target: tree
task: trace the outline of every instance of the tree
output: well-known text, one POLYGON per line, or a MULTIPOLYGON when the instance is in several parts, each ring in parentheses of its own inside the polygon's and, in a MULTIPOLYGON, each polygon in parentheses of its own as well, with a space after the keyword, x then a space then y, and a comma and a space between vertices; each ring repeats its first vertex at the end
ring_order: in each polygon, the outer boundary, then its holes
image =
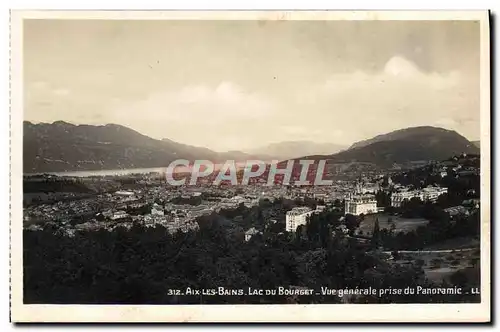
POLYGON ((480 261, 480 259, 476 257, 477 258, 473 258, 469 260, 469 264, 474 268, 476 268, 478 265, 480 261))
POLYGON ((375 222, 372 234, 371 244, 373 248, 378 248, 381 244, 381 242, 380 229, 378 217, 375 221, 375 222))
POLYGON ((420 268, 424 266, 425 265, 425 261, 422 259, 417 259, 415 262, 416 266, 420 268))
POLYGON ((258 211, 257 212, 257 224, 259 225, 263 225, 265 220, 262 208, 258 207, 257 206, 258 211))
POLYGON ((348 231, 352 234, 357 227, 359 227, 359 222, 358 218, 354 215, 350 214, 346 214, 348 215, 345 215, 345 220, 344 220, 346 227, 350 230, 348 231))
POLYGON ((468 281, 467 275, 463 272, 461 271, 457 271, 450 276, 450 281, 453 285, 461 287, 465 287, 467 285, 468 281))
MULTIPOLYGON (((331 231, 340 225, 340 213, 329 211, 312 216, 306 225, 300 225, 295 233, 281 234, 266 232, 266 236, 247 242, 242 238, 245 230, 241 225, 249 220, 254 222, 259 210, 245 208, 241 212, 225 211, 198 218, 199 229, 186 232, 177 231, 171 234, 163 225, 152 228, 137 225, 129 229, 120 226, 112 230, 84 231, 76 232, 74 237, 65 236, 56 223, 49 224, 41 231, 23 230, 23 270, 24 302, 28 304, 39 303, 68 304, 74 303, 91 304, 275 304, 288 302, 287 298, 276 296, 219 295, 210 296, 191 294, 168 294, 171 289, 214 289, 222 285, 231 289, 291 287, 314 287, 323 286, 336 289, 371 287, 375 288, 433 286, 422 277, 422 270, 417 266, 408 267, 387 263, 384 256, 368 251, 354 239, 331 236, 331 231), (231 218, 240 217, 241 223, 230 222, 224 213, 232 213, 231 218)), ((381 298, 360 298, 361 303, 416 302, 429 301, 429 297, 405 297, 389 296, 381 298)), ((339 301, 339 296, 314 296, 297 298, 298 303, 335 303, 339 301)), ((415 240, 411 240, 417 233, 407 236, 402 233, 401 242, 409 241, 411 245, 415 245, 415 240)), ((385 237, 384 229, 380 229, 377 221, 372 232, 385 237)), ((358 225, 356 216, 346 218, 354 226, 358 225)), ((281 201, 279 208, 290 202, 281 201)), ((282 219, 277 218, 279 224, 283 227, 282 219)), ((263 210, 264 216, 269 211, 263 210)))
POLYGON ((344 206, 344 202, 338 199, 335 199, 334 204, 333 202, 334 207, 341 208, 344 206))
POLYGON ((378 191, 377 191, 375 195, 377 202, 377 206, 383 207, 387 207, 391 206, 391 194, 392 193, 380 190, 378 191))

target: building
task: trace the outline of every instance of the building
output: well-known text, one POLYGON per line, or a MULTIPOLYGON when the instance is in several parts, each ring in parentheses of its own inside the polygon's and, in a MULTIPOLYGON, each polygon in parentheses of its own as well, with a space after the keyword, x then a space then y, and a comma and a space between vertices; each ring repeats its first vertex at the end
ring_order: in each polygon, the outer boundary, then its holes
POLYGON ((134 195, 134 192, 130 191, 119 191, 115 192, 115 195, 118 196, 129 197, 134 195))
POLYGON ((422 189, 422 200, 425 201, 429 200, 430 201, 436 201, 439 196, 448 192, 447 188, 439 187, 425 187, 427 188, 422 189))
POLYGON ((379 192, 380 188, 379 184, 375 183, 367 183, 363 184, 357 184, 355 190, 357 194, 366 194, 370 193, 375 194, 378 190, 379 192))
POLYGON ((447 188, 441 187, 433 187, 429 186, 421 190, 409 190, 393 193, 391 196, 391 207, 400 207, 403 201, 407 200, 411 200, 413 198, 418 198, 423 201, 435 201, 439 196, 448 192, 447 188))
POLYGON ((387 181, 387 185, 390 186, 394 185, 393 184, 392 178, 389 176, 387 181))
POLYGON ((296 207, 286 213, 286 231, 289 232, 295 232, 298 227, 298 226, 307 224, 307 219, 314 211, 311 209, 307 207, 296 207))
POLYGON ((119 220, 124 219, 128 217, 128 214, 124 211, 116 211, 111 217, 110 219, 113 220, 119 220))
POLYGON ((356 195, 350 195, 346 198, 345 203, 345 214, 349 214, 356 215, 377 213, 377 203, 375 195, 369 194, 358 194, 356 195))
POLYGON ((154 215, 162 216, 164 215, 164 211, 163 207, 155 203, 152 208, 151 210, 151 214, 154 215))
POLYGON ((326 206, 322 205, 317 205, 316 210, 316 212, 323 212, 325 210, 326 206))
POLYGON ((252 237, 253 236, 260 233, 256 228, 253 227, 251 228, 245 232, 245 241, 247 241, 248 242, 252 237))
POLYGON ((469 200, 464 200, 462 203, 462 205, 469 207, 476 208, 477 210, 480 206, 480 199, 467 199, 469 200))
POLYGON ((394 207, 400 207, 403 201, 408 200, 408 201, 415 197, 419 197, 420 199, 420 195, 418 191, 411 190, 413 191, 404 191, 393 193, 392 192, 391 199, 391 206, 394 207))
POLYGON ((467 216, 469 215, 469 211, 463 206, 460 205, 460 206, 451 207, 444 210, 444 211, 450 215, 450 217, 454 217, 458 215, 463 215, 467 216))

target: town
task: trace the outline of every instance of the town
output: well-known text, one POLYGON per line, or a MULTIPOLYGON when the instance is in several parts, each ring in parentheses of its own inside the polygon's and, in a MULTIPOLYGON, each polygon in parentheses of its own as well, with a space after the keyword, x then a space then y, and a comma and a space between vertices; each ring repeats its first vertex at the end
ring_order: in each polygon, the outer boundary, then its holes
MULTIPOLYGON (((24 176, 24 218, 25 240, 33 244, 39 234, 50 242, 56 240, 65 248, 76 243, 84 250, 95 233, 98 238, 111 236, 109 241, 99 240, 99 246, 112 246, 110 250, 116 251, 115 236, 123 236, 129 241, 138 236, 145 240, 162 236, 173 252, 169 259, 177 259, 176 251, 183 251, 183 239, 193 239, 191 246, 203 246, 220 241, 232 243, 228 259, 236 265, 235 255, 246 255, 257 250, 273 250, 273 256, 285 250, 282 264, 292 264, 296 270, 303 260, 317 259, 306 255, 327 255, 334 259, 341 252, 361 251, 364 258, 356 258, 352 272, 362 268, 363 260, 372 260, 377 270, 386 270, 396 278, 399 269, 409 269, 408 277, 423 286, 434 285, 445 288, 449 283, 478 288, 479 278, 480 155, 468 155, 464 153, 443 161, 386 169, 363 163, 327 166, 324 177, 333 182, 328 186, 295 185, 302 180, 298 172, 292 173, 290 183, 284 184, 278 173, 272 186, 268 184, 266 171, 247 185, 233 185, 229 182, 214 185, 210 182, 218 174, 212 174, 196 185, 169 185, 161 172, 81 177, 46 174, 24 176)), ((257 300, 244 294, 239 300, 223 297, 169 297, 169 301, 215 303, 276 303, 307 303, 318 301, 325 303, 371 301, 381 302, 385 300, 357 294, 318 299, 314 296, 284 296, 280 301, 266 295, 257 300)), ((351 285, 348 280, 355 280, 360 276, 348 276, 351 270, 340 269, 336 277, 325 282, 336 280, 346 288, 361 286, 365 277, 351 285)), ((477 301, 480 295, 463 293, 452 297, 440 298, 435 301, 477 301)), ((430 301, 417 296, 397 298, 398 294, 385 294, 387 301, 430 301)), ((314 284, 293 282, 288 286, 295 289, 313 289, 314 284)), ((191 257, 198 260, 218 252, 212 249, 204 255, 191 257)), ((281 286, 279 277, 269 284, 269 289, 281 286)), ((28 266, 39 264, 31 258, 34 253, 28 256, 28 266)), ((211 280, 209 288, 217 288, 216 278, 211 280)), ((224 278, 232 278, 234 271, 227 271, 224 278)), ((298 272, 293 272, 289 280, 296 280, 298 272)), ((171 271, 173 279, 179 271, 171 271)), ((328 284, 316 284, 318 289, 328 284)), ((191 282, 186 279, 183 287, 191 282)))
POLYGON ((153 12, 128 14, 107 12, 98 19, 59 19, 52 13, 13 12, 10 141, 11 292, 13 321, 45 321, 79 319, 94 321, 300 321, 374 322, 389 321, 485 321, 490 303, 491 167, 488 56, 490 15, 489 11, 424 13, 307 11, 252 12, 153 12), (78 312, 54 316, 59 305, 77 306, 78 312), (397 304, 418 304, 421 309, 402 312, 397 304), (478 310, 456 310, 456 304, 468 304, 478 310), (344 304, 368 304, 366 311, 352 305, 352 313, 344 304), (343 304, 326 310, 314 309, 324 304, 343 304), (181 318, 173 309, 180 306, 185 314, 181 318), (142 307, 131 313, 128 306, 142 307))
MULTIPOLYGON (((148 229, 163 229, 171 235, 195 233, 215 222, 225 229, 228 236, 250 246, 277 241, 279 247, 295 241, 334 241, 344 241, 374 254, 387 264, 397 266, 417 266, 422 269, 427 280, 440 283, 454 278, 464 270, 469 271, 468 281, 474 286, 479 277, 470 275, 470 271, 476 271, 479 258, 479 156, 462 154, 441 162, 433 162, 413 168, 390 170, 383 172, 358 172, 344 168, 340 178, 334 175, 332 186, 303 186, 276 184, 270 187, 263 181, 243 186, 201 184, 196 186, 170 186, 164 182, 163 175, 158 173, 95 177, 63 177, 45 174, 25 177, 24 212, 24 229, 31 234, 46 230, 58 237, 87 237, 88 232, 132 230, 136 227, 148 229)), ((354 297, 342 301, 356 301, 354 297)))
MULTIPOLYGON (((386 174, 377 174, 369 176, 358 174, 350 180, 338 180, 329 186, 307 186, 281 185, 267 186, 265 181, 257 182, 250 185, 230 186, 218 186, 202 183, 196 186, 168 186, 162 183, 161 174, 152 173, 120 176, 92 177, 85 178, 71 177, 62 178, 63 183, 70 184, 76 188, 50 191, 46 187, 62 181, 56 175, 45 175, 25 177, 25 188, 42 188, 37 192, 25 192, 23 203, 25 207, 24 220, 25 228, 32 230, 40 229, 46 224, 54 226, 70 236, 79 230, 113 229, 117 227, 131 228, 135 224, 151 227, 163 224, 170 232, 194 230, 198 228, 197 219, 202 216, 218 213, 222 210, 233 210, 243 206, 249 209, 258 205, 261 200, 273 201, 279 198, 294 201, 312 200, 317 207, 297 206, 286 212, 280 221, 285 226, 284 231, 295 232, 299 226, 306 224, 311 214, 323 212, 324 208, 342 210, 344 215, 376 215, 392 208, 400 208, 402 204, 416 198, 422 201, 436 202, 439 197, 448 192, 448 188, 440 186, 435 182, 419 188, 411 184, 405 185, 393 182, 391 176, 386 174), (390 201, 382 202, 376 197, 384 194, 390 196, 390 201)), ((450 174, 457 178, 474 175, 479 177, 478 158, 469 158, 465 155, 450 160, 427 165, 429 175, 442 179, 450 174)), ((468 208, 477 209, 479 202, 477 189, 471 188, 467 191, 472 198, 454 206, 449 206, 445 208, 451 215, 474 213, 468 208)), ((255 231, 255 226, 247 230, 248 235, 255 231)))

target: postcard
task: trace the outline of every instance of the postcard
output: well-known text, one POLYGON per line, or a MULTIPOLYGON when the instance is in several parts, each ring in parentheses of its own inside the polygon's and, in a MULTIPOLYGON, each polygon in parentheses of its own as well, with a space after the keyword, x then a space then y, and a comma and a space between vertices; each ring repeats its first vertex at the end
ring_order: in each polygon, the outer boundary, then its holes
POLYGON ((18 322, 487 322, 491 320, 490 239, 490 74, 489 15, 488 11, 38 11, 11 11, 11 150, 10 227, 11 321, 18 322))

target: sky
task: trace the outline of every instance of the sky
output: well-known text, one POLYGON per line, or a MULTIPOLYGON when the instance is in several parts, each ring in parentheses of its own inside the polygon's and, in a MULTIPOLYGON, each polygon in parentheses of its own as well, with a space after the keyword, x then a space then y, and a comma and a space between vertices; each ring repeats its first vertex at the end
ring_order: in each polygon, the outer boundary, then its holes
POLYGON ((479 22, 471 21, 195 21, 49 20, 24 21, 24 119, 33 122, 52 122, 61 120, 76 124, 121 124, 154 138, 167 138, 181 143, 210 148, 217 151, 248 150, 276 142, 304 140, 345 145, 380 134, 403 128, 424 125, 438 126, 456 131, 470 140, 478 140, 480 135, 479 76, 479 22))

